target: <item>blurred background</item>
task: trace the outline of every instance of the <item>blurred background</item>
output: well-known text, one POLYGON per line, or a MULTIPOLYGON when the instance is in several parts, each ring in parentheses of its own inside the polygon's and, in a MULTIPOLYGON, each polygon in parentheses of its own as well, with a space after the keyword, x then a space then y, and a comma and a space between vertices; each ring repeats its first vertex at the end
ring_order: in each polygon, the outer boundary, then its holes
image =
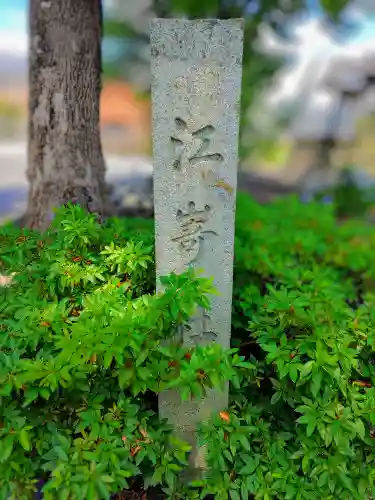
MULTIPOLYGON (((308 187, 331 182, 339 170, 346 166, 355 166, 362 183, 370 183, 375 173, 375 0, 174 0, 103 0, 104 20, 103 56, 104 60, 104 77, 101 104, 101 125, 104 150, 106 155, 147 159, 151 157, 149 40, 148 35, 149 20, 153 17, 245 17, 245 47, 243 63, 240 156, 240 169, 285 184, 305 183, 308 187)), ((0 183, 17 175, 26 168, 27 67, 27 22, 28 0, 0 0, 0 183), (10 160, 14 168, 9 169, 10 160)))

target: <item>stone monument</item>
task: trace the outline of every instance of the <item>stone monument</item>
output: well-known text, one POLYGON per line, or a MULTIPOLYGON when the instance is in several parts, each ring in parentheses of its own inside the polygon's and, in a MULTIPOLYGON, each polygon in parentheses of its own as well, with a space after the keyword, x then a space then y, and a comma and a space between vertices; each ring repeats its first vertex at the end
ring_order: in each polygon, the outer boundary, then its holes
MULTIPOLYGON (((203 269, 206 276, 213 276, 215 285, 220 295, 211 298, 211 311, 198 310, 196 316, 182 329, 181 336, 185 346, 214 341, 228 349, 230 343, 235 206, 237 179, 238 147, 243 40, 243 21, 239 19, 223 20, 196 20, 156 19, 151 22, 151 56, 155 219, 157 286, 161 289, 158 278, 174 272, 181 273, 190 266, 203 269)), ((228 405, 228 389, 222 392, 212 390, 204 399, 182 403, 178 392, 169 391, 159 395, 159 414, 175 426, 177 436, 191 443, 190 470, 194 474, 205 466, 204 451, 197 446, 197 424, 210 416, 212 412, 224 410, 228 405)))

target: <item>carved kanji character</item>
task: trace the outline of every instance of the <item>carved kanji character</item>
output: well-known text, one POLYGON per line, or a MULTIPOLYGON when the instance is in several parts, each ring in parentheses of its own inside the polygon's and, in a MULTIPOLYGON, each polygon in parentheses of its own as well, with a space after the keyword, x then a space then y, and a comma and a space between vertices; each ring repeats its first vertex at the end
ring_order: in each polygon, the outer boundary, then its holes
POLYGON ((219 153, 211 153, 207 151, 211 140, 209 136, 215 131, 214 127, 210 125, 202 127, 195 131, 189 131, 186 122, 180 118, 176 118, 175 120, 177 131, 171 138, 171 140, 174 144, 177 157, 173 164, 173 167, 180 170, 204 161, 223 161, 223 156, 219 153))
POLYGON ((211 216, 211 207, 206 204, 204 210, 196 210, 195 203, 192 201, 189 202, 187 211, 178 210, 177 214, 177 218, 181 224, 179 233, 172 238, 172 241, 179 243, 180 248, 183 253, 190 257, 190 261, 196 258, 199 252, 200 246, 200 240, 203 240, 205 234, 218 234, 214 231, 204 229, 204 224, 208 221, 211 216))

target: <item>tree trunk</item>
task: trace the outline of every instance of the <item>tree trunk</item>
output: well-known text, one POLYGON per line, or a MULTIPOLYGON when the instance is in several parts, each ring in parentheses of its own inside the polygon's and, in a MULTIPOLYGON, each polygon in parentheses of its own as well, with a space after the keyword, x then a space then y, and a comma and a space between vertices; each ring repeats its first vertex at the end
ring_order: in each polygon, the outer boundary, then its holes
POLYGON ((51 221, 53 208, 71 201, 78 203, 91 212, 103 213, 106 199, 105 168, 100 137, 99 106, 101 86, 101 39, 102 13, 101 0, 30 0, 29 23, 29 106, 28 161, 27 177, 30 184, 26 223, 30 227, 45 229, 51 221))

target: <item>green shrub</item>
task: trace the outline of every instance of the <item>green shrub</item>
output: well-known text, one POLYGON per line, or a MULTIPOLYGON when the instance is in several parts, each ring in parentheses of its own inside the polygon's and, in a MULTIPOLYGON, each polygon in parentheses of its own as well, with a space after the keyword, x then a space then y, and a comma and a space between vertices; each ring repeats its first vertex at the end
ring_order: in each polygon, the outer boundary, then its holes
POLYGON ((111 220, 100 226, 92 216, 85 216, 77 206, 60 210, 51 231, 44 235, 7 226, 0 230, 1 272, 15 272, 13 285, 0 289, 1 354, 0 359, 0 498, 29 498, 37 481, 43 478, 45 498, 103 499, 127 486, 127 480, 141 475, 147 484, 162 484, 169 498, 202 498, 211 493, 215 499, 367 500, 375 496, 375 356, 373 322, 375 311, 375 233, 372 226, 354 221, 337 224, 332 207, 314 203, 303 205, 295 198, 284 199, 262 207, 246 196, 238 196, 232 332, 233 351, 224 353, 214 344, 189 352, 177 343, 166 348, 163 342, 197 305, 207 307, 212 288, 211 281, 188 274, 165 278, 165 293, 154 295, 153 222, 111 220), (168 426, 157 419, 155 395, 163 388, 175 386, 186 396, 199 394, 205 389, 195 375, 202 369, 207 373, 206 385, 216 385, 223 379, 231 379, 231 405, 202 425, 201 438, 207 445, 210 469, 206 477, 187 492, 179 483, 180 472, 186 462, 187 446, 174 439, 168 426))
POLYGON ((313 199, 327 203, 333 203, 335 207, 335 212, 338 218, 356 217, 357 218, 365 218, 373 215, 375 198, 375 190, 373 185, 370 185, 365 188, 361 187, 356 179, 356 167, 350 165, 342 167, 338 184, 332 188, 325 189, 316 194, 313 199))
POLYGON ((0 499, 29 499, 41 480, 44 484, 43 491, 45 499, 103 499, 127 487, 127 479, 141 474, 147 484, 164 484, 174 489, 178 474, 185 464, 189 447, 172 437, 168 426, 158 421, 152 396, 164 389, 177 386, 185 397, 202 395, 212 378, 217 384, 234 376, 228 356, 218 345, 197 348, 190 352, 176 342, 167 347, 161 342, 172 335, 175 326, 188 319, 197 304, 208 308, 207 293, 213 292, 211 280, 194 277, 191 271, 179 276, 174 275, 164 278, 165 292, 161 295, 150 294, 154 289, 154 270, 150 231, 135 229, 141 224, 128 225, 115 220, 100 226, 93 215, 87 216, 78 206, 68 206, 58 212, 51 230, 44 235, 7 226, 0 233, 2 271, 15 273, 12 285, 0 290, 0 423, 0 499), (208 377, 198 377, 203 366, 208 377))

